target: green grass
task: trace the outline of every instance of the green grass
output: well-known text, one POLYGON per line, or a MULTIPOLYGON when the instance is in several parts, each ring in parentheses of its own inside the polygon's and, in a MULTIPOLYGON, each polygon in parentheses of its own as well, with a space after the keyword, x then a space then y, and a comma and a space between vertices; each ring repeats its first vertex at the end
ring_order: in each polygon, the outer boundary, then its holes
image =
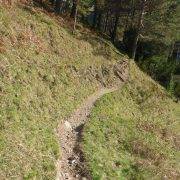
POLYGON ((178 179, 180 174, 179 170, 180 166, 179 161, 179 136, 180 128, 179 124, 180 116, 180 108, 179 104, 174 103, 164 89, 146 75, 140 71, 134 63, 131 63, 130 70, 130 80, 122 89, 113 93, 106 95, 97 101, 87 124, 84 129, 82 146, 89 169, 94 179, 161 179, 165 178, 170 179, 178 179))
POLYGON ((42 12, 36 8, 26 7, 13 7, 10 9, 0 6, 0 175, 1 179, 53 179, 56 174, 55 163, 60 154, 56 131, 57 124, 65 117, 69 115, 86 97, 94 92, 103 84, 107 85, 112 85, 117 79, 113 73, 113 66, 124 57, 117 54, 108 44, 103 42, 101 39, 89 34, 79 32, 74 36, 67 30, 60 26, 58 21, 42 12))

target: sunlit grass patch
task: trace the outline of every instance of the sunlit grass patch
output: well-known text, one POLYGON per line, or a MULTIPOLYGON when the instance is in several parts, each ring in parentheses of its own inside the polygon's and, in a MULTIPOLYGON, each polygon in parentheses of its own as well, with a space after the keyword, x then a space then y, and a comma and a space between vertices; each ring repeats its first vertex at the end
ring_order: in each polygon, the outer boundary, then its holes
POLYGON ((138 179, 166 178, 171 179, 176 179, 179 175, 179 170, 178 151, 179 147, 178 142, 178 132, 180 129, 177 113, 179 105, 173 102, 164 89, 142 72, 131 62, 130 73, 130 81, 119 91, 106 95, 96 103, 91 115, 89 119, 89 123, 85 126, 83 142, 82 143, 88 165, 94 179, 129 179, 133 178, 138 179))
POLYGON ((111 70, 109 74, 102 75, 104 69, 112 69, 114 65, 123 58, 116 53, 109 45, 105 45, 97 39, 93 41, 98 46, 102 45, 106 47, 106 51, 101 50, 99 55, 95 48, 91 43, 81 37, 84 35, 79 32, 78 36, 74 36, 58 24, 57 21, 35 8, 28 7, 13 7, 10 9, 0 6, 0 13, 0 87, 0 167, 0 175, 2 179, 20 178, 31 179, 53 179, 56 174, 56 161, 60 154, 58 142, 56 135, 56 129, 59 122, 68 115, 88 96, 93 93, 101 86, 101 82, 97 80, 96 75, 100 74, 104 82, 107 86, 112 85, 116 78, 111 70), (104 52, 111 52, 111 58, 107 59, 104 52))

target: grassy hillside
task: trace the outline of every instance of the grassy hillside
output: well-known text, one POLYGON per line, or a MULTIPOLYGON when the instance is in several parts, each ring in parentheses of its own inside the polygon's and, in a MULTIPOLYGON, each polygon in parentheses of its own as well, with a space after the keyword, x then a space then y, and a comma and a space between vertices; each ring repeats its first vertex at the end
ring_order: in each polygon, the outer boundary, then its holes
POLYGON ((87 33, 83 34, 79 32, 74 36, 67 30, 61 27, 58 21, 53 18, 48 16, 36 8, 28 7, 14 7, 10 8, 0 7, 0 175, 1 179, 23 178, 28 179, 34 178, 39 179, 53 179, 56 173, 55 164, 57 159, 60 155, 56 134, 57 123, 70 114, 86 97, 94 92, 101 86, 105 86, 112 85, 117 79, 113 73, 113 66, 119 61, 124 58, 118 54, 106 43, 101 39, 87 33))
POLYGON ((129 81, 122 90, 106 95, 97 102, 89 119, 89 123, 85 126, 82 145, 85 155, 87 163, 94 179, 173 179, 177 179, 180 177, 179 150, 180 146, 179 142, 180 128, 179 124, 180 120, 180 106, 172 101, 162 87, 161 87, 146 75, 140 71, 134 63, 131 63, 130 72, 130 79, 129 81))

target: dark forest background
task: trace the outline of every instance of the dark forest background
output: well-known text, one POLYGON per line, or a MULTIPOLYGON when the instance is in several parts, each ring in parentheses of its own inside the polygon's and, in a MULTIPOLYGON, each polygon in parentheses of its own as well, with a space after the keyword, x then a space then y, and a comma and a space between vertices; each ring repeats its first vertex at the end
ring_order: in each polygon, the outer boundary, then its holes
POLYGON ((70 17, 74 23, 72 28, 73 32, 78 31, 78 21, 90 28, 95 32, 110 40, 120 51, 127 54, 131 59, 135 60, 139 67, 166 88, 173 95, 180 97, 180 30, 180 1, 176 0, 36 0, 30 2, 45 8, 59 16, 70 17))

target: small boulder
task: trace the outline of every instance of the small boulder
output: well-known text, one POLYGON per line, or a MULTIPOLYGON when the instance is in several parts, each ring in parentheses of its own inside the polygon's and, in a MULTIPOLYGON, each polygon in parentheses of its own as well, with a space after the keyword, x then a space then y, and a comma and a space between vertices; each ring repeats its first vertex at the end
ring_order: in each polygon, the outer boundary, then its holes
POLYGON ((72 128, 71 124, 67 121, 64 122, 66 123, 64 123, 67 130, 71 131, 72 129, 72 128))

